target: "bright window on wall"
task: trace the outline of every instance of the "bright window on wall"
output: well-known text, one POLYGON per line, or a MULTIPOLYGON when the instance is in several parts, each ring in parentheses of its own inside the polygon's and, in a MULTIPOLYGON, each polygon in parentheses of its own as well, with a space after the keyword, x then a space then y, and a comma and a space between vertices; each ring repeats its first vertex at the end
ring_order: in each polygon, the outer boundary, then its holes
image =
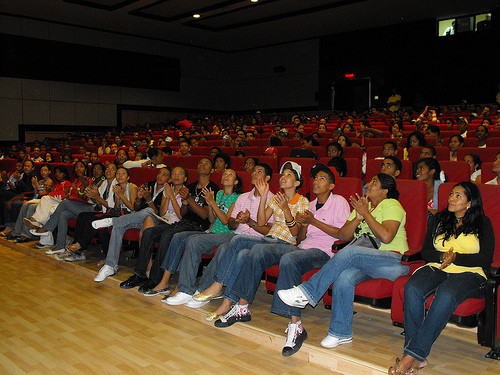
POLYGON ((485 30, 491 28, 491 13, 483 13, 479 14, 464 16, 439 20, 437 29, 438 31, 438 36, 442 37, 451 36, 459 33, 485 30))

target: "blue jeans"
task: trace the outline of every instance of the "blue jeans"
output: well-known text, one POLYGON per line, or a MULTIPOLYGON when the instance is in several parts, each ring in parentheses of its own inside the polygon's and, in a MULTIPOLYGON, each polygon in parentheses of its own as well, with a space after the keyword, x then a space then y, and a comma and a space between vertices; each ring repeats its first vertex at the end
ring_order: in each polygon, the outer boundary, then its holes
MULTIPOLYGON (((254 246, 244 259, 244 262, 231 290, 231 294, 252 303, 256 292, 260 284, 261 277, 266 268, 279 264, 282 257, 292 253, 297 254, 302 253, 310 255, 319 252, 324 254, 321 250, 315 249, 311 249, 312 251, 300 249, 293 245, 287 243, 285 244, 258 244, 254 246)), ((298 274, 298 278, 300 282, 301 274, 298 274)), ((325 258, 329 258, 325 253, 325 258)))
POLYGON ((404 353, 414 358, 420 362, 424 361, 429 354, 432 345, 446 325, 449 319, 460 303, 469 298, 484 298, 484 286, 487 280, 478 274, 470 272, 458 273, 447 273, 443 271, 429 266, 425 266, 416 271, 411 277, 404 288, 404 314, 405 342, 404 353), (434 299, 426 316, 425 307, 427 297, 435 292, 434 299))
POLYGON ((23 220, 24 217, 31 218, 34 213, 41 199, 34 199, 29 201, 28 201, 22 205, 19 215, 16 221, 12 235, 17 236, 24 236, 27 238, 31 238, 33 237, 29 231, 31 228, 24 225, 23 220))
MULTIPOLYGON (((178 291, 193 295, 196 290, 196 276, 201 260, 202 254, 211 254, 214 247, 218 246, 230 241, 234 237, 234 233, 211 233, 189 232, 182 232, 174 235, 166 256, 161 267, 172 273, 179 269, 178 291), (184 247, 184 255, 181 254, 184 247)), ((210 282, 207 287, 212 283, 213 273, 211 273, 210 282)))
POLYGON ((160 221, 153 216, 154 210, 148 207, 148 208, 112 219, 113 226, 108 247, 108 251, 105 264, 114 268, 117 267, 121 250, 123 237, 126 231, 130 229, 142 229, 144 221, 148 216, 152 217, 156 226, 160 221))
POLYGON ((182 220, 172 224, 161 224, 143 231, 139 253, 134 272, 139 277, 145 278, 149 262, 151 258, 155 243, 158 241, 158 251, 150 270, 149 279, 157 285, 161 280, 163 275, 163 270, 161 270, 161 265, 172 240, 173 236, 177 233, 188 231, 199 231, 200 226, 187 221, 182 220))
POLYGON ((68 228, 67 221, 70 219, 75 218, 81 213, 94 211, 94 205, 84 203, 78 201, 65 199, 61 201, 43 228, 48 231, 53 232, 57 226, 58 231, 55 246, 58 248, 65 248, 66 244, 66 237, 68 228))
MULTIPOLYGON (((314 248, 308 249, 293 248, 295 249, 283 255, 279 261, 279 273, 276 285, 274 290, 288 289, 301 283, 302 275, 314 269, 323 267, 329 260, 330 256, 323 251, 314 248)), ((282 302, 277 293, 274 293, 273 299, 271 307, 271 312, 289 318, 293 316, 297 317, 301 317, 301 313, 302 309, 289 306, 282 302)))
POLYGON ((202 291, 206 290, 210 286, 212 285, 215 280, 215 276, 219 268, 222 261, 225 257, 226 252, 228 251, 231 239, 223 244, 219 245, 214 256, 209 263, 203 272, 202 276, 198 282, 198 286, 197 290, 202 291))
POLYGON ((169 246, 165 254, 165 256, 161 264, 161 268, 167 270, 172 274, 176 273, 180 259, 182 257, 185 244, 189 237, 195 234, 202 234, 198 231, 185 231, 174 234, 172 238, 169 246))
POLYGON ((409 266, 401 264, 401 254, 358 246, 347 246, 332 258, 308 281, 299 286, 311 304, 316 305, 332 283, 332 299, 331 318, 328 335, 342 339, 352 337, 353 302, 356 285, 365 280, 376 278, 383 278, 393 281, 399 277, 408 274, 409 266))
MULTIPOLYGON (((254 246, 260 244, 274 244, 272 245, 289 244, 285 241, 269 237, 262 237, 243 235, 237 235, 231 240, 227 251, 221 261, 217 273, 214 278, 216 281, 226 286, 224 298, 234 302, 238 302, 240 298, 232 293, 232 289, 233 285, 236 280, 246 258, 254 246)), ((259 281, 262 274, 262 271, 259 278, 259 281)))

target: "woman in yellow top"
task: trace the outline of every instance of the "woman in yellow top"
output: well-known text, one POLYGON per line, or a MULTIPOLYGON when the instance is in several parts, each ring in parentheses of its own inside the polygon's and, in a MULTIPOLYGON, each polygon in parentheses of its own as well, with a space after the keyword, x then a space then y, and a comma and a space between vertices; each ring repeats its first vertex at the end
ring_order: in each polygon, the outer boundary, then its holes
POLYGON ((404 310, 405 342, 402 359, 388 369, 390 375, 417 374, 418 369, 426 366, 431 347, 460 303, 469 298, 480 298, 484 296, 483 286, 486 282, 486 270, 491 265, 495 244, 494 232, 489 218, 484 215, 480 191, 476 185, 467 181, 454 186, 448 199, 448 207, 431 218, 422 249, 422 256, 428 263, 413 274, 404 288, 404 310), (435 297, 426 316, 425 312, 426 298, 434 291, 435 297))

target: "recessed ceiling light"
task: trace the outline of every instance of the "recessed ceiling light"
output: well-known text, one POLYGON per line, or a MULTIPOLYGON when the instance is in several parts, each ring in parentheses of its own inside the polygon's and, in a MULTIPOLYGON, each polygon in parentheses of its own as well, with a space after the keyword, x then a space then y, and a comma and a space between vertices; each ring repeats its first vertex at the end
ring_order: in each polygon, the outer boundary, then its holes
POLYGON ((200 14, 193 14, 193 17, 196 18, 200 18, 201 17, 200 14))
POLYGON ((254 3, 259 1, 257 0, 251 0, 251 2, 255 2, 254 3))

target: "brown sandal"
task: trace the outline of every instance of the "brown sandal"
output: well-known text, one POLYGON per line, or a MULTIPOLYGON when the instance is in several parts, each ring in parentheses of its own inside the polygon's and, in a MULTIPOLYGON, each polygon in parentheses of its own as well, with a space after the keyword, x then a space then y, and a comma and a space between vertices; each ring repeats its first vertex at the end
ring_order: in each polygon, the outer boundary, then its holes
POLYGON ((76 248, 76 244, 73 244, 66 247, 67 252, 68 251, 72 253, 73 253, 77 252, 81 250, 81 247, 76 248))
POLYGON ((404 370, 400 369, 399 364, 401 360, 400 358, 396 358, 396 363, 388 369, 388 375, 417 375, 419 370, 422 370, 427 364, 426 362, 425 365, 417 367, 411 367, 406 370, 404 370))
POLYGON ((400 359, 401 358, 396 358, 396 363, 388 368, 388 375, 405 375, 406 373, 406 371, 400 369, 399 365, 400 359))

